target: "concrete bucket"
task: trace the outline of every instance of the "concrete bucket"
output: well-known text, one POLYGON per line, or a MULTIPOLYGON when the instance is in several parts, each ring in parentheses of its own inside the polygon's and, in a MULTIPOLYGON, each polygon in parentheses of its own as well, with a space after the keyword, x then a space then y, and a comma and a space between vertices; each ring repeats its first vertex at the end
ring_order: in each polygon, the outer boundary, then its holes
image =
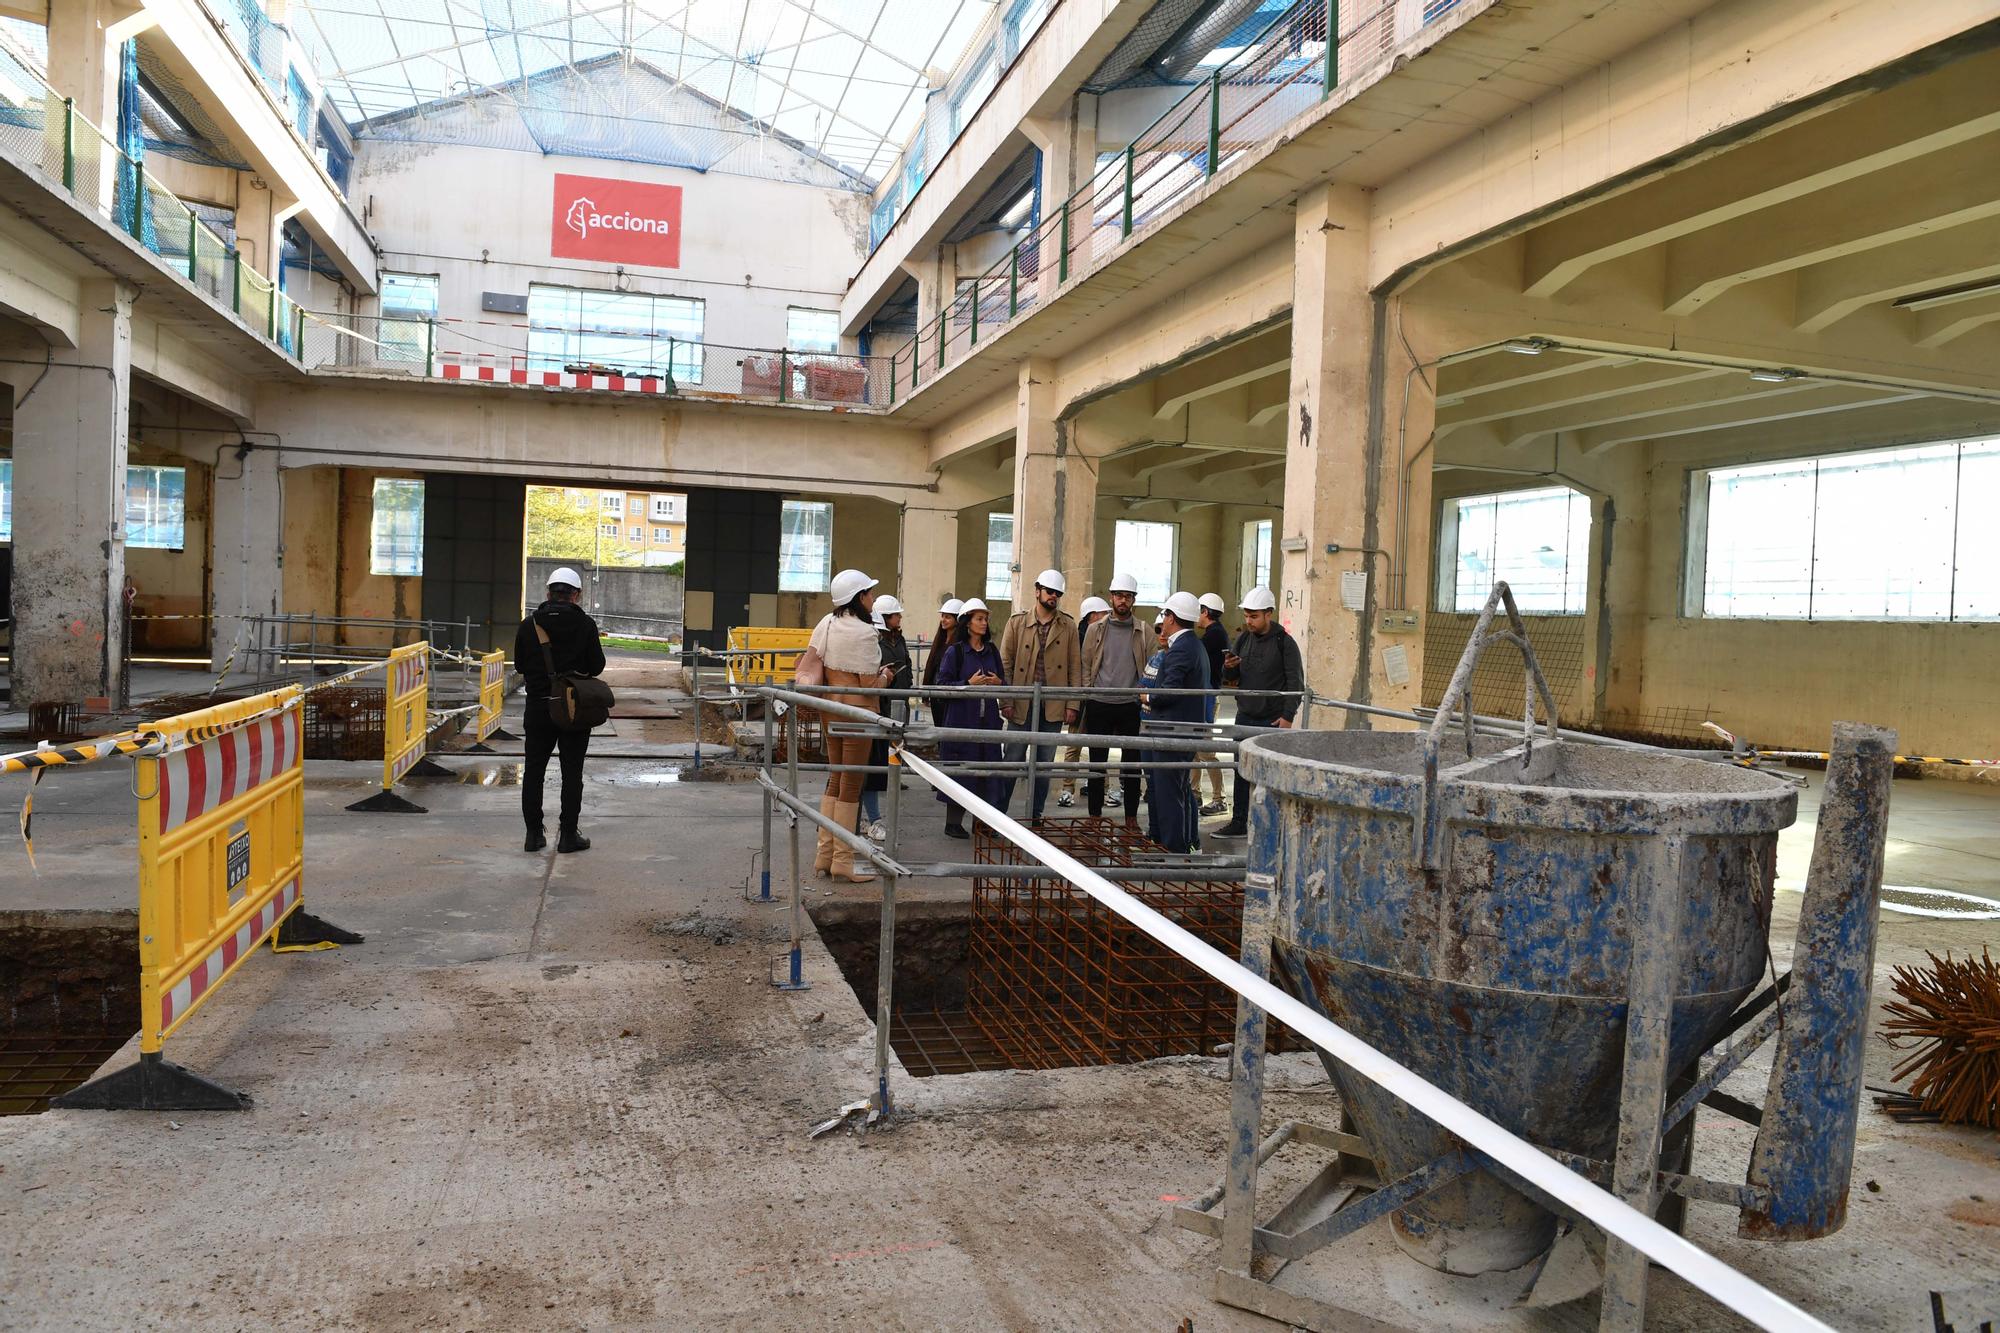
MULTIPOLYGON (((1667 1067, 1682 1070, 1708 1045, 1764 971, 1777 833, 1795 818, 1796 792, 1782 780, 1737 767, 1558 740, 1529 744, 1452 732, 1443 739, 1457 761, 1426 783, 1426 735, 1348 731, 1276 733, 1243 746, 1240 769, 1268 794, 1253 825, 1250 866, 1275 876, 1275 957, 1292 989, 1334 1021, 1534 1144, 1603 1161, 1614 1155, 1626 1034, 1628 978, 1640 949, 1668 949, 1677 984, 1667 1067), (1678 929, 1669 939, 1646 938, 1644 896, 1659 889, 1679 897, 1678 929)), ((1397 1240, 1407 1252, 1441 1271, 1468 1274, 1517 1268, 1546 1251, 1558 1218, 1510 1185, 1482 1170, 1463 1176, 1392 1215, 1397 1240)), ((1392 1096, 1329 1060, 1329 1071, 1384 1180, 1398 1178, 1448 1154, 1457 1142, 1392 1096)))

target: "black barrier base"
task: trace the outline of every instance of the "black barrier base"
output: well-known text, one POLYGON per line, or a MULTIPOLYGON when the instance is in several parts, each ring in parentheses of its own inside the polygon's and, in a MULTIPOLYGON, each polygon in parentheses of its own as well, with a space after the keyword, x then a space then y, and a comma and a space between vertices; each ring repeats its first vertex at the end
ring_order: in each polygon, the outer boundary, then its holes
POLYGON ((522 738, 503 729, 497 728, 489 734, 489 739, 494 739, 512 741, 521 739, 522 738))
POLYGON ((309 946, 319 944, 352 945, 363 943, 366 937, 331 924, 302 910, 298 910, 291 913, 281 922, 275 944, 281 948, 309 946))
POLYGON ((405 778, 455 778, 459 775, 426 757, 418 760, 405 774, 405 778))
POLYGON ((492 747, 482 742, 475 742, 454 753, 469 754, 493 754, 497 753, 492 747))
POLYGON ((167 1061, 158 1053, 142 1054, 139 1063, 90 1082, 52 1101, 52 1109, 145 1110, 157 1111, 246 1110, 253 1104, 249 1094, 229 1089, 183 1067, 167 1061))
POLYGON ((415 814, 427 814, 428 810, 388 790, 384 790, 366 799, 351 804, 345 808, 352 812, 415 814))

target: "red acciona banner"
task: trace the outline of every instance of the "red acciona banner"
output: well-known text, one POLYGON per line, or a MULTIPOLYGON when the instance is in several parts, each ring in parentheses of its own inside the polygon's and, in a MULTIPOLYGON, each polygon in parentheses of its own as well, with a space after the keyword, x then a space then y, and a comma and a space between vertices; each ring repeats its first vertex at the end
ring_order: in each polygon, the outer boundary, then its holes
POLYGON ((662 268, 679 268, 682 189, 676 186, 604 178, 559 174, 555 176, 552 216, 551 247, 553 256, 662 268))

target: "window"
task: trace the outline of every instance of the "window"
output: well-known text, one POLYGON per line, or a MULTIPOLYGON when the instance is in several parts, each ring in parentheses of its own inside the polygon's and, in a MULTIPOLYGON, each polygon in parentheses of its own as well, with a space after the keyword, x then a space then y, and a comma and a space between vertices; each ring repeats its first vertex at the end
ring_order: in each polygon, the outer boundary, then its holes
POLYGON ((1518 608, 1524 613, 1548 615, 1581 615, 1586 607, 1591 513, 1589 497, 1561 486, 1455 498, 1444 502, 1441 513, 1436 600, 1440 612, 1477 613, 1498 581, 1508 581, 1518 608))
POLYGON ((639 293, 587 290, 531 283, 528 304, 529 335, 528 368, 534 370, 603 370, 630 375, 671 373, 678 382, 699 383, 702 374, 704 303, 697 299, 639 293))
POLYGON ((620 495, 606 494, 601 497, 600 503, 603 510, 608 513, 623 515, 624 497, 620 495))
POLYGON ((1968 620, 2000 618, 2000 537, 1989 517, 2000 504, 2000 439, 1942 443, 1692 472, 1685 614, 1743 618, 1968 620))
POLYGON ((1441 526, 1437 602, 1442 611, 1472 613, 1480 611, 1496 582, 1508 581, 1519 609, 1532 614, 1583 614, 1586 602, 1590 516, 1589 498, 1562 486, 1456 498, 1444 504, 1441 526))
POLYGON ((954 140, 978 111, 987 96, 997 84, 999 71, 990 49, 979 57, 978 63, 963 79, 958 92, 953 96, 949 110, 949 131, 954 140))
POLYGON ((178 467, 128 466, 125 514, 126 544, 128 548, 183 549, 185 544, 185 469, 178 467))
POLYGON ((651 499, 651 512, 654 519, 678 522, 682 520, 683 514, 682 509, 685 497, 674 495, 653 495, 651 499))
POLYGON ((1014 518, 1011 513, 993 513, 988 516, 986 552, 986 571, 982 599, 1004 600, 1011 598, 1011 578, 1013 557, 1014 518))
POLYGON ((1115 570, 1133 573, 1138 585, 1137 599, 1140 604, 1159 606, 1174 590, 1178 529, 1178 523, 1120 520, 1115 525, 1113 562, 1115 570))
POLYGON ((791 350, 804 352, 831 353, 839 351, 839 311, 789 307, 787 315, 786 347, 791 350))
POLYGON ((592 506, 592 496, 587 492, 577 492, 574 498, 575 507, 580 511, 588 511, 592 506))
POLYGON ((599 529, 600 535, 615 538, 619 535, 620 525, 615 522, 601 523, 599 529))
POLYGON ((673 529, 655 526, 652 530, 652 539, 655 544, 672 544, 674 539, 673 529))
POLYGON ((643 540, 644 536, 644 529, 643 525, 632 525, 629 530, 629 538, 634 542, 639 542, 643 540))
POLYGON ((1241 562, 1241 580, 1243 588, 1270 586, 1273 521, 1266 519, 1246 521, 1243 526, 1241 562))
MULTIPOLYGON (((124 519, 127 547, 178 550, 185 548, 185 468, 135 465, 127 467, 127 495, 124 519)), ((0 458, 0 541, 11 541, 12 503, 12 460, 0 458)))
POLYGON ((781 507, 779 591, 818 593, 829 586, 832 574, 831 538, 832 508, 831 503, 785 500, 781 507))
POLYGON ((377 478, 373 486, 370 573, 377 575, 421 575, 423 571, 424 481, 409 479, 377 478))
POLYGON ((438 316, 439 276, 385 272, 381 275, 379 339, 383 348, 381 355, 385 360, 424 364, 431 348, 430 322, 438 316))

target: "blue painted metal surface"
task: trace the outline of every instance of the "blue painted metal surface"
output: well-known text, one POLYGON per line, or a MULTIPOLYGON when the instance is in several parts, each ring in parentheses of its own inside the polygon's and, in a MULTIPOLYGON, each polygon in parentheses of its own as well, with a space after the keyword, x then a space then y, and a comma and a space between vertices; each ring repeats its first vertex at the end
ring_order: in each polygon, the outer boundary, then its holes
MULTIPOLYGON (((1797 813, 1791 786, 1750 770, 1568 742, 1539 741, 1528 753, 1483 736, 1437 779, 1438 868, 1423 868, 1424 750, 1416 733, 1277 732, 1244 743, 1238 767, 1272 802, 1252 820, 1248 871, 1274 876, 1276 933, 1293 988, 1332 1019, 1525 1138, 1565 1152, 1608 1159, 1616 1146, 1636 917, 1651 841, 1667 834, 1686 839, 1679 874, 1669 1069, 1687 1069, 1753 986, 1764 964, 1777 834, 1797 813)), ((1444 1271, 1474 1273, 1519 1267, 1548 1248, 1557 1219, 1500 1178, 1481 1170, 1453 1181, 1392 1215, 1399 1244, 1444 1271)), ((1461 1146, 1401 1102, 1330 1062, 1329 1069, 1384 1180, 1401 1178, 1461 1146)))
POLYGON ((1747 1175, 1749 1183, 1769 1190, 1767 1207, 1742 1213, 1739 1234, 1762 1239, 1809 1239, 1837 1232, 1845 1220, 1859 1109, 1896 738, 1892 730, 1837 722, 1815 832, 1815 844, 1794 944, 1794 965, 1764 1113, 1747 1175))

